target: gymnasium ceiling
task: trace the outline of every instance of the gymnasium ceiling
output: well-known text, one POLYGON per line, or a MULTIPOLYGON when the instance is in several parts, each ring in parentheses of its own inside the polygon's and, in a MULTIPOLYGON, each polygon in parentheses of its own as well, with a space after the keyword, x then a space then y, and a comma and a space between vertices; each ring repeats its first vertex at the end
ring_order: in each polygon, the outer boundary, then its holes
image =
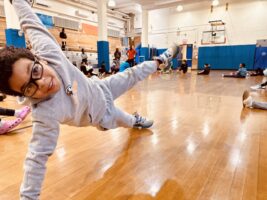
MULTIPOLYGON (((136 13, 140 12, 141 8, 147 9, 148 10, 152 10, 156 9, 165 8, 177 7, 179 4, 184 6, 184 7, 188 5, 197 4, 199 8, 200 7, 204 7, 208 6, 208 8, 211 4, 212 0, 115 0, 116 4, 116 6, 112 9, 117 10, 126 13, 136 13)), ((250 0, 219 0, 220 4, 231 3, 241 1, 252 1, 250 0)), ((95 3, 98 1, 96 0, 75 0, 78 1, 90 1, 95 3)))
POLYGON ((177 6, 179 4, 184 4, 182 5, 189 4, 199 2, 208 2, 211 0, 115 0, 116 2, 116 9, 121 9, 121 8, 125 9, 129 9, 135 5, 135 4, 139 4, 140 5, 144 8, 150 10, 164 8, 177 6))

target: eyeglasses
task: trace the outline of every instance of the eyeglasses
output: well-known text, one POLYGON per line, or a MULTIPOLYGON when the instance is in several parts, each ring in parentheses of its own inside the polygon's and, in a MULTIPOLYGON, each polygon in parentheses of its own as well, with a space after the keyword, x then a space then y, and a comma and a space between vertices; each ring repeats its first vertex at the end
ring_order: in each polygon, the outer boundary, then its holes
POLYGON ((31 76, 30 80, 22 89, 22 94, 27 97, 31 97, 35 94, 39 87, 36 81, 41 79, 43 75, 43 65, 37 60, 35 60, 33 64, 31 72, 31 76))

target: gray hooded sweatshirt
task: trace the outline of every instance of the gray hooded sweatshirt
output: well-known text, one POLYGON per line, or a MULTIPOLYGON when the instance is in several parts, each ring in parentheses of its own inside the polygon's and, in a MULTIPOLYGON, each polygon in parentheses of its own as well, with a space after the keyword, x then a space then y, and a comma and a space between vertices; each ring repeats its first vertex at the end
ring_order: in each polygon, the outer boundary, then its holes
POLYGON ((56 146, 59 133, 59 127, 60 123, 77 126, 98 125, 104 114, 106 109, 106 104, 104 92, 97 80, 89 79, 85 76, 75 67, 66 58, 57 42, 44 26, 39 19, 33 12, 27 1, 23 0, 13 0, 13 5, 19 18, 21 26, 24 31, 27 35, 37 56, 47 61, 49 66, 53 68, 57 73, 62 83, 61 89, 52 96, 45 99, 30 99, 32 104, 32 111, 33 133, 30 143, 24 166, 25 173, 21 187, 21 199, 38 199, 46 168, 45 166, 49 156, 52 154, 56 146), (71 87, 73 83, 77 83, 77 91, 72 95, 67 94, 66 89, 71 87))

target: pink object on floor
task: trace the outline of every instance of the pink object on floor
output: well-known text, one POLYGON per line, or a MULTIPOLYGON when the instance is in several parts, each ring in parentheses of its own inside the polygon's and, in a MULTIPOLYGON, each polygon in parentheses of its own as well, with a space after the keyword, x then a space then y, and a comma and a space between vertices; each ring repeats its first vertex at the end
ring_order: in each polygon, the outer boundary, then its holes
POLYGON ((23 121, 25 119, 28 114, 29 114, 31 110, 29 106, 26 106, 22 108, 20 114, 19 112, 18 118, 21 118, 23 121))
POLYGON ((0 134, 2 134, 6 133, 14 128, 22 122, 22 119, 21 118, 17 118, 13 120, 3 121, 2 122, 2 126, 0 128, 0 134))

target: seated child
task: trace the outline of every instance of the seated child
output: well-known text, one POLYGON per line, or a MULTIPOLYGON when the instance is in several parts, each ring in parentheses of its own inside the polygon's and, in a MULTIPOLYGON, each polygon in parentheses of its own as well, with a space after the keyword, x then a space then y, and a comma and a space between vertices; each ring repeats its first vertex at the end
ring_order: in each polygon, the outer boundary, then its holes
POLYGON ((94 75, 97 76, 97 74, 93 73, 93 67, 91 65, 87 65, 87 61, 82 61, 80 68, 80 69, 84 74, 85 75, 88 77, 90 77, 94 75))
POLYGON ((119 72, 120 68, 120 61, 117 59, 113 59, 112 65, 111 68, 111 74, 117 74, 115 73, 119 72))
POLYGON ((239 70, 235 72, 228 75, 222 74, 223 77, 227 77, 240 78, 245 78, 247 74, 247 69, 244 67, 246 66, 245 63, 240 63, 239 68, 239 70))
POLYGON ((200 75, 208 75, 210 72, 210 65, 206 63, 205 65, 204 63, 204 69, 203 70, 198 72, 197 74, 200 75))
POLYGON ((256 72, 249 72, 249 75, 252 76, 263 76, 264 74, 263 73, 263 69, 259 68, 258 68, 254 71, 256 72))
POLYGON ((179 71, 183 71, 184 75, 187 71, 188 69, 187 61, 186 60, 182 60, 181 66, 179 67, 179 71))
POLYGON ((100 67, 98 71, 99 73, 98 72, 98 77, 101 78, 105 77, 105 75, 109 73, 108 72, 106 69, 106 65, 104 61, 103 61, 100 66, 100 67))

